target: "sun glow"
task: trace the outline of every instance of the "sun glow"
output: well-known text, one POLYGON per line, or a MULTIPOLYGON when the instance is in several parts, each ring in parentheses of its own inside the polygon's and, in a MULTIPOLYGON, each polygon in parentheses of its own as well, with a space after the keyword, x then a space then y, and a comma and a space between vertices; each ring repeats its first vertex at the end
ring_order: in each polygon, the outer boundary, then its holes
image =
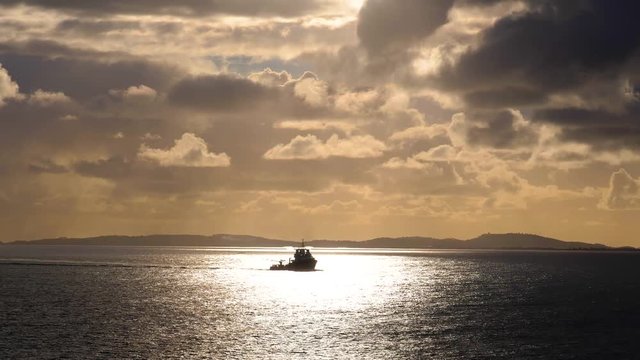
POLYGON ((365 0, 347 0, 347 4, 350 9, 358 11, 364 4, 365 2, 365 0))

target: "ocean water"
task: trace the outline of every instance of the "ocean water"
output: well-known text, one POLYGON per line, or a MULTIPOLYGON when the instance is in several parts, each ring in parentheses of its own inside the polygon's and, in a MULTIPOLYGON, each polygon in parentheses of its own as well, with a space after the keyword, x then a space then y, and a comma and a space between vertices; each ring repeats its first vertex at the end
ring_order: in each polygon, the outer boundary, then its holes
POLYGON ((293 249, 279 248, 224 249, 214 248, 63 246, 0 246, 0 359, 43 358, 91 358, 336 359, 640 359, 640 253, 625 252, 495 251, 416 251, 313 249, 319 272, 267 271, 270 264, 289 257, 293 249))

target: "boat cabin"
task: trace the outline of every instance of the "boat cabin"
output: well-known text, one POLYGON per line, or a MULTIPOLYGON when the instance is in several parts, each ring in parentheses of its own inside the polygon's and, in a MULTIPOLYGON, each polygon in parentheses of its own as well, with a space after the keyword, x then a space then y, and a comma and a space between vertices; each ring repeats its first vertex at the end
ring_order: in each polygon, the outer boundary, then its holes
POLYGON ((306 258, 310 258, 312 257, 310 252, 308 249, 302 248, 298 248, 295 253, 294 255, 294 259, 297 260, 301 260, 306 258))

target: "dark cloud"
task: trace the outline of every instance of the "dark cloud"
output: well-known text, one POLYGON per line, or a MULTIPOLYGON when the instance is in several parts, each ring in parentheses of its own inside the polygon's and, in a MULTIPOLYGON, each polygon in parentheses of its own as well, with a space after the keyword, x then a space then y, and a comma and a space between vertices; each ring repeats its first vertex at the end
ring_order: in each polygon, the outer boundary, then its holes
POLYGON ((446 22, 448 12, 454 2, 453 0, 434 0, 430 1, 418 0, 395 1, 391 0, 368 0, 360 11, 358 27, 358 35, 362 44, 371 54, 392 53, 402 50, 412 43, 429 35, 446 22))
POLYGON ((530 127, 518 122, 523 121, 522 118, 512 111, 501 111, 495 112, 470 114, 467 116, 468 126, 466 135, 468 143, 472 145, 480 145, 495 148, 514 148, 534 145, 538 139, 537 133, 530 127))
POLYGON ((463 97, 468 106, 472 108, 501 108, 515 106, 538 104, 543 103, 547 96, 544 92, 538 89, 531 89, 523 87, 511 86, 506 86, 499 89, 482 90, 465 93, 463 97))
POLYGON ((68 32, 78 33, 86 36, 91 35, 100 35, 112 31, 135 30, 141 29, 141 24, 136 21, 122 21, 87 19, 68 19, 60 22, 56 27, 56 31, 63 33, 70 33, 68 32))
POLYGON ((306 72, 297 79, 291 80, 282 86, 270 86, 233 74, 206 75, 185 77, 168 90, 167 99, 170 104, 176 105, 186 110, 192 109, 197 111, 246 114, 251 113, 257 114, 259 122, 272 122, 280 116, 310 118, 325 116, 330 113, 330 109, 322 104, 316 104, 309 101, 300 92, 296 92, 296 86, 299 82, 307 80, 319 81, 314 73, 306 72))
POLYGON ((70 113, 74 113, 77 109, 75 105, 66 103, 62 104, 54 104, 45 107, 39 106, 34 106, 27 101, 13 101, 0 108, 0 146, 1 152, 5 155, 8 153, 14 156, 23 149, 27 149, 31 146, 38 149, 43 143, 50 142, 57 143, 58 139, 54 136, 58 134, 63 135, 65 126, 59 126, 55 125, 59 118, 64 116, 70 113))
POLYGON ((636 121, 622 114, 613 114, 603 110, 592 110, 576 108, 551 108, 538 111, 534 113, 533 119, 537 121, 543 121, 555 124, 569 127, 573 126, 592 127, 597 127, 608 124, 615 123, 628 126, 636 121))
POLYGON ((533 120, 551 123, 562 127, 562 138, 567 141, 573 141, 591 144, 602 149, 640 148, 640 102, 635 101, 621 111, 615 113, 602 110, 592 110, 573 108, 547 109, 534 112, 533 120))
POLYGON ((123 0, 0 0, 0 5, 8 6, 19 5, 26 5, 52 9, 68 12, 87 14, 94 16, 101 16, 115 14, 166 14, 184 16, 207 16, 221 14, 255 16, 296 16, 311 12, 325 7, 329 2, 318 0, 292 1, 288 0, 236 0, 232 1, 218 0, 185 0, 177 2, 172 0, 139 0, 133 1, 123 0))
POLYGON ((279 95, 279 91, 277 88, 267 87, 247 79, 230 75, 221 74, 223 75, 209 75, 187 78, 182 80, 170 89, 168 96, 169 101, 178 105, 190 107, 203 110, 226 111, 230 111, 251 108, 258 106, 268 101, 275 101, 279 95))
POLYGON ((118 116, 116 110, 97 113, 76 102, 39 103, 32 101, 34 94, 26 94, 23 100, 9 102, 6 106, 0 107, 0 162, 9 166, 13 169, 27 169, 31 173, 57 174, 73 168, 69 166, 70 162, 85 159, 103 158, 107 156, 119 156, 125 158, 133 158, 138 150, 144 134, 151 132, 156 133, 165 128, 171 131, 168 120, 157 118, 118 116))
MULTIPOLYGON (((329 76, 337 72, 345 72, 342 76, 358 83, 363 83, 363 77, 375 81, 379 81, 390 74, 396 74, 401 78, 406 76, 412 77, 404 73, 412 73, 408 68, 415 55, 413 47, 426 39, 449 21, 449 11, 456 6, 471 8, 475 11, 482 11, 482 6, 489 6, 505 0, 406 0, 401 2, 390 0, 369 0, 364 4, 359 13, 357 31, 361 49, 365 52, 368 58, 364 67, 361 60, 354 61, 354 49, 349 49, 336 56, 320 56, 332 63, 332 71, 329 76), (350 61, 345 64, 344 60, 350 61)), ((321 63, 315 67, 324 68, 327 64, 321 63)))
POLYGON ((301 54, 295 60, 304 64, 309 64, 322 78, 335 83, 346 83, 355 86, 367 86, 380 81, 372 72, 365 69, 364 58, 366 55, 364 50, 359 47, 353 46, 344 46, 336 52, 322 51, 301 54))
POLYGON ((29 25, 21 21, 15 20, 2 19, 1 21, 0 19, 0 28, 4 29, 4 31, 25 31, 29 30, 29 25))
POLYGON ((122 89, 143 84, 159 90, 164 89, 183 75, 182 71, 173 66, 121 54, 116 54, 73 48, 49 41, 31 41, 22 43, 0 43, 0 63, 8 70, 12 77, 20 86, 22 92, 32 92, 39 89, 51 91, 60 91, 76 99, 86 99, 105 94, 112 89, 122 89))
MULTIPOLYGON (((533 121, 551 123, 561 128, 560 140, 585 143, 600 149, 638 148, 640 143, 640 108, 637 88, 640 81, 640 36, 636 17, 640 10, 640 3, 636 1, 578 0, 557 1, 553 0, 527 0, 527 9, 505 16, 478 34, 477 45, 472 46, 455 61, 441 68, 438 73, 424 76, 422 85, 434 86, 445 93, 459 96, 463 101, 460 105, 468 115, 467 141, 472 144, 506 148, 513 146, 531 145, 536 136, 516 131, 512 120, 499 109, 519 108, 532 115, 533 121), (476 115, 482 113, 502 114, 494 119, 484 119, 481 126, 474 125, 476 115)), ((415 42, 426 39, 435 28, 428 30, 410 27, 413 21, 409 20, 395 33, 389 30, 384 34, 367 38, 367 21, 384 24, 388 19, 376 18, 366 12, 383 8, 384 2, 373 1, 361 13, 359 29, 362 45, 371 52, 384 50, 387 46, 410 57, 394 64, 394 55, 383 60, 392 64, 394 73, 401 76, 412 55, 409 47, 415 42), (411 35, 402 34, 406 29, 411 35)), ((463 5, 465 11, 483 11, 472 6, 494 5, 497 1, 457 1, 454 6, 463 5)), ((423 24, 441 24, 422 14, 423 24)), ((375 59, 370 63, 376 65, 375 59)))
POLYGON ((640 3, 633 1, 623 1, 613 2, 605 0, 575 1, 540 1, 532 0, 530 11, 501 19, 493 26, 482 33, 480 46, 464 54, 456 64, 442 72, 439 77, 439 84, 445 89, 464 93, 467 101, 473 106, 497 107, 536 104, 552 93, 577 89, 598 77, 619 77, 624 65, 638 49, 640 42, 640 33, 637 29, 636 14, 640 13, 640 3))
POLYGON ((65 173, 69 171, 66 167, 58 164, 49 159, 38 159, 28 165, 28 171, 35 173, 51 173, 56 174, 65 173))
POLYGON ((0 53, 5 54, 13 54, 37 56, 52 58, 56 58, 61 57, 65 58, 88 59, 94 59, 101 58, 104 60, 115 59, 125 57, 130 55, 124 53, 102 52, 88 49, 76 48, 51 40, 45 40, 34 38, 22 41, 8 41, 0 42, 0 53))
POLYGON ((564 128, 562 132, 562 139, 566 141, 574 141, 593 145, 595 149, 602 150, 617 149, 640 149, 640 127, 635 127, 631 128, 618 126, 610 126, 604 125, 604 126, 592 128, 583 127, 571 128, 564 128))
POLYGON ((465 5, 485 6, 489 6, 497 4, 503 2, 509 2, 513 0, 459 0, 455 3, 465 5))
POLYGON ((77 173, 85 176, 89 176, 110 179, 122 179, 131 176, 133 172, 131 162, 126 160, 123 156, 115 156, 110 158, 96 161, 82 161, 78 162, 73 165, 73 170, 77 173))

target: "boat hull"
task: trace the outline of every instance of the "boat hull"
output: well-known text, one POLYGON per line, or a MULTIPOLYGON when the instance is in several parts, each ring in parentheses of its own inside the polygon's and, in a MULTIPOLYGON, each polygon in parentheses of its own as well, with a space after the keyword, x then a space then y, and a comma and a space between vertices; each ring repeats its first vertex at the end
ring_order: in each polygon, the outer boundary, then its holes
POLYGON ((276 264, 271 266, 270 270, 276 270, 299 271, 314 271, 316 266, 317 260, 313 259, 311 259, 304 261, 296 261, 286 264, 276 264))

